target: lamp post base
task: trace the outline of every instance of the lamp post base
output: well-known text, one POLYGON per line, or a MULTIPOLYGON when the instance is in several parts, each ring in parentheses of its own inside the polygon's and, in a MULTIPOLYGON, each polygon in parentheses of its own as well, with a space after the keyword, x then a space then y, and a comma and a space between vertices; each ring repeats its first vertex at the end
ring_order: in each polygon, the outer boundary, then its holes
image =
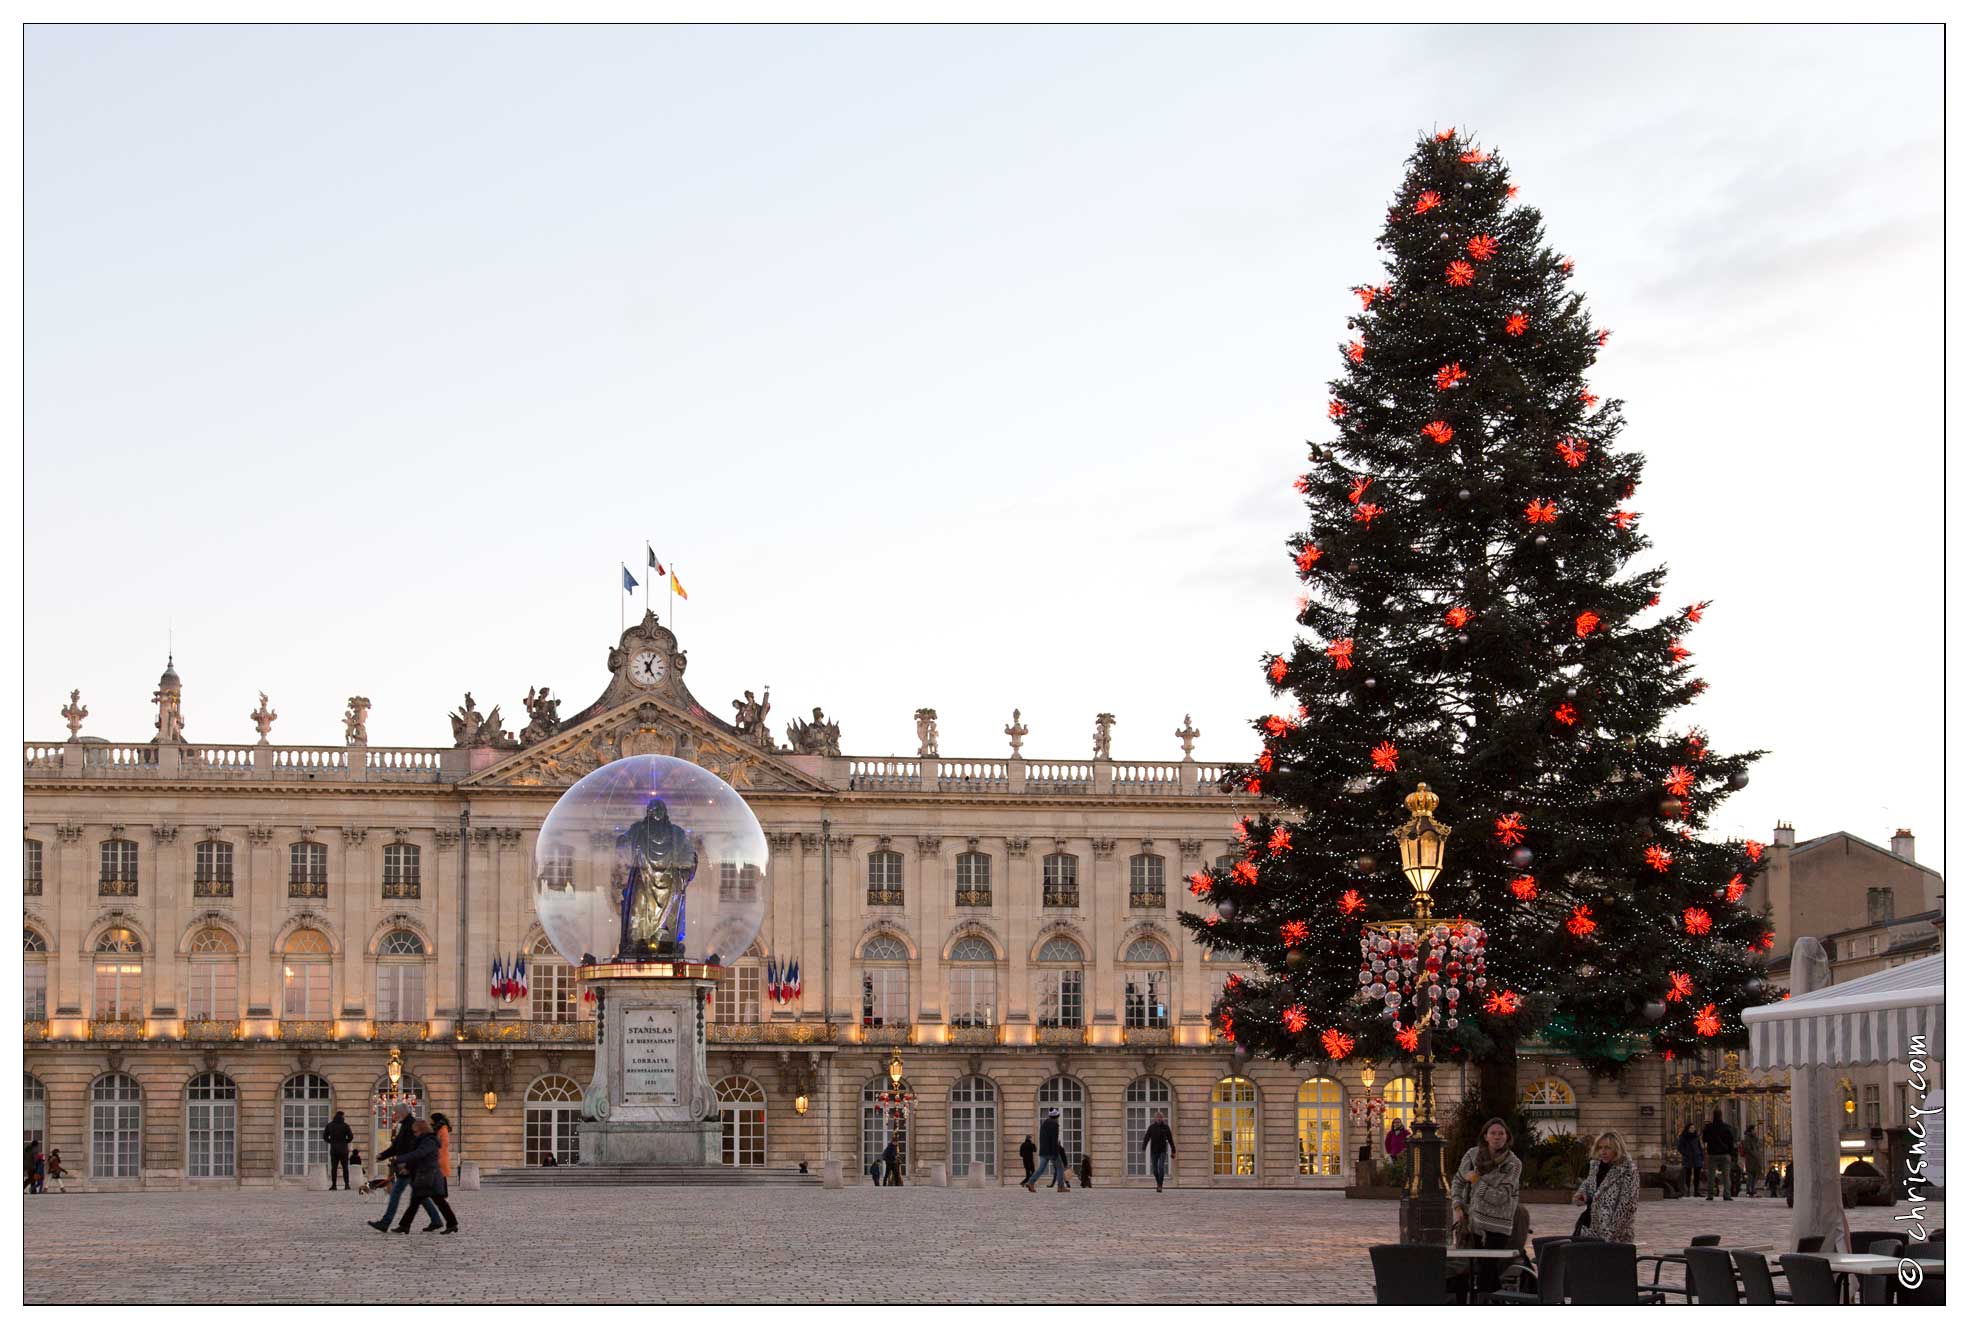
POLYGON ((1406 1195, 1400 1200, 1400 1241, 1405 1244, 1447 1245, 1449 1233, 1449 1200, 1446 1194, 1438 1191, 1434 1194, 1406 1195))

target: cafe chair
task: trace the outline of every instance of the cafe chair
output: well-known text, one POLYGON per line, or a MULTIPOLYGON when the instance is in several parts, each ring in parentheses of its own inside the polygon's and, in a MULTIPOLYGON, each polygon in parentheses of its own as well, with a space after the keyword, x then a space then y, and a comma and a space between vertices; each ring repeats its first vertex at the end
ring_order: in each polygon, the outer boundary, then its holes
POLYGON ((1797 1253, 1820 1253, 1825 1241, 1824 1235, 1812 1235, 1800 1239, 1797 1248, 1797 1253))
POLYGON ((1663 1292, 1681 1289, 1641 1288, 1638 1281, 1636 1249, 1631 1243, 1573 1242, 1567 1248, 1565 1279, 1568 1298, 1574 1305, 1613 1305, 1664 1304, 1663 1292))
POLYGON ((1446 1290, 1447 1268, 1445 1248, 1439 1245, 1409 1244, 1383 1244, 1370 1247, 1376 1305, 1448 1305, 1451 1300, 1446 1290))
MULTIPOLYGON (((1877 1253, 1873 1249, 1875 1242, 1888 1241, 1901 1242, 1905 1239, 1903 1233, 1890 1230, 1858 1230, 1850 1232, 1848 1249, 1854 1253, 1868 1254, 1877 1253)), ((1893 1253, 1898 1256, 1898 1248, 1893 1253)))
POLYGON ((1787 1253, 1779 1256, 1779 1262, 1786 1275, 1793 1304, 1804 1305, 1838 1305, 1840 1300, 1830 1265, 1824 1256, 1811 1254, 1787 1253))
MULTIPOLYGON (((1943 1305, 1945 1300, 1943 1275, 1927 1273, 1921 1286, 1914 1288, 1898 1287, 1898 1300, 1901 1305, 1943 1305)), ((1945 1259, 1945 1248, 1941 1241, 1910 1243, 1902 1254, 1909 1259, 1945 1259)))
POLYGON ((1772 1305, 1791 1302, 1790 1296, 1776 1293, 1773 1275, 1765 1256, 1757 1251, 1738 1250, 1730 1252, 1741 1280, 1744 1305, 1772 1305))
POLYGON ((1490 1300, 1493 1304, 1520 1305, 1563 1305, 1565 1289, 1565 1257, 1572 1240, 1565 1237, 1539 1238, 1536 1244, 1536 1269, 1518 1265, 1506 1270, 1506 1276, 1515 1271, 1519 1274, 1520 1291, 1492 1293, 1490 1300), (1533 1290, 1523 1290, 1527 1277, 1533 1290))
POLYGON ((1729 1252, 1716 1247, 1690 1247, 1683 1252, 1687 1263, 1687 1284, 1692 1302, 1705 1305, 1741 1305, 1732 1257, 1729 1252))

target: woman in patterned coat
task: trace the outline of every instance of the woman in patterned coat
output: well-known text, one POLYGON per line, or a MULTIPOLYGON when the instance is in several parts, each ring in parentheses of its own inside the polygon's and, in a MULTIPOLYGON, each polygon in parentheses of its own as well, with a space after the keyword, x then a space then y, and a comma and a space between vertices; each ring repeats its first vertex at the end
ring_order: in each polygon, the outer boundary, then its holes
MULTIPOLYGON (((1511 1250, 1518 1207, 1522 1164, 1511 1148, 1512 1140, 1508 1125, 1497 1117, 1485 1123, 1477 1145, 1468 1150, 1458 1165, 1451 1187, 1453 1227, 1467 1232, 1470 1246, 1511 1250)), ((1500 1271, 1497 1260, 1485 1259, 1475 1262, 1476 1291, 1485 1294, 1496 1290, 1500 1271)))
POLYGON ((1587 1208, 1578 1234, 1582 1238, 1618 1243, 1632 1243, 1638 1192, 1638 1170, 1619 1135, 1608 1131, 1597 1138, 1594 1159, 1575 1193, 1574 1202, 1587 1208))

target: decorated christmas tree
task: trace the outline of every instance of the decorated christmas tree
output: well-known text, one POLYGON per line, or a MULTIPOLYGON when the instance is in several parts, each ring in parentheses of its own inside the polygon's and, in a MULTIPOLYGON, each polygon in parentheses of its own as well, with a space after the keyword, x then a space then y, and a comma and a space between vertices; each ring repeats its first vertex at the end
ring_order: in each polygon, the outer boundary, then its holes
POLYGON ((1498 1112, 1516 1101, 1516 1046, 1536 1037, 1606 1074, 1641 1056, 1675 1056, 1742 1037, 1740 1010, 1758 999, 1770 932, 1740 901, 1764 847, 1705 838, 1704 827, 1758 754, 1724 755, 1674 714, 1702 691, 1688 643, 1706 605, 1664 606, 1636 498, 1643 459, 1618 447, 1622 406, 1586 378, 1609 341, 1571 285, 1574 263, 1548 246, 1538 210, 1521 204, 1503 161, 1452 129, 1419 142, 1381 233, 1385 277, 1361 286, 1327 412, 1337 438, 1312 447, 1309 470, 1296 480, 1310 523, 1286 542, 1304 586, 1293 642, 1261 662, 1278 702, 1255 726, 1262 750, 1234 780, 1275 806, 1238 824, 1242 854, 1189 880, 1200 910, 1183 921, 1207 946, 1245 959, 1212 1014, 1221 1032, 1256 1053, 1299 1061, 1404 1057, 1418 1032, 1382 1005, 1388 971, 1363 958, 1366 925, 1408 915, 1412 895, 1391 837, 1418 782, 1429 785, 1452 832, 1434 915, 1468 919, 1485 933, 1484 962, 1424 976, 1438 987, 1434 1054, 1476 1061, 1486 1107, 1498 1112))

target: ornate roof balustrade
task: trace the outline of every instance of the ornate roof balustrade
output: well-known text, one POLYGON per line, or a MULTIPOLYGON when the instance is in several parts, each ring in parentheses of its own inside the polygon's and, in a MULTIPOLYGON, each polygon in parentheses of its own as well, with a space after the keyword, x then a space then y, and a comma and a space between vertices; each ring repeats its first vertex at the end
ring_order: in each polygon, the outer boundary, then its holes
MULTIPOLYGON (((284 786, 312 784, 462 784, 475 773, 470 751, 454 748, 272 745, 117 744, 86 739, 68 744, 40 742, 23 744, 26 782, 156 780, 179 782, 284 786)), ((1235 798, 1221 787, 1227 766, 1193 762, 1053 761, 1047 760, 928 757, 842 757, 817 760, 814 777, 848 793, 895 793, 962 798, 999 796, 1235 798)))

